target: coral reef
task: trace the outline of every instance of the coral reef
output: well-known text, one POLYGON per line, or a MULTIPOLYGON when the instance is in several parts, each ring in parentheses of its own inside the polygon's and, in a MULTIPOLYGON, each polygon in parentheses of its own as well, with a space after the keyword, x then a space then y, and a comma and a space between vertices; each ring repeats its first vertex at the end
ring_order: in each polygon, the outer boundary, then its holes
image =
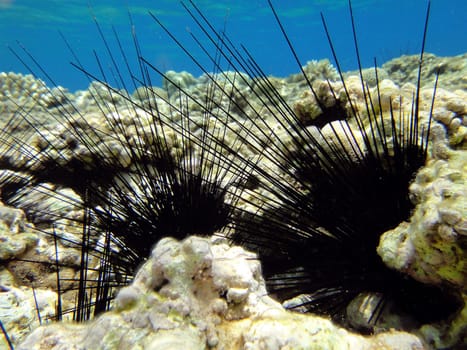
POLYGON ((454 319, 449 322, 436 326, 431 325, 422 327, 421 331, 435 348, 441 348, 465 341, 467 330, 467 317, 466 313, 467 303, 467 249, 467 154, 465 148, 465 118, 467 103, 460 98, 465 92, 452 93, 441 89, 433 118, 438 121, 431 129, 432 151, 430 160, 418 173, 410 188, 410 195, 416 206, 409 221, 403 223, 382 235, 377 250, 384 262, 389 266, 411 276, 416 279, 430 284, 453 287, 459 291, 464 304, 464 309, 458 313, 454 319), (461 134, 454 142, 452 135, 461 134))
MULTIPOLYGON (((381 67, 376 67, 376 71, 374 67, 370 68, 362 69, 362 78, 365 83, 370 87, 374 87, 376 86, 378 81, 381 82, 387 79, 390 79, 389 75, 385 69, 381 67)), ((360 71, 351 71, 344 74, 344 80, 346 77, 353 76, 358 76, 360 79, 359 72, 360 71)))
MULTIPOLYGON (((464 54, 452 57, 439 57, 433 54, 426 53, 424 59, 422 73, 422 81, 425 86, 432 86, 437 72, 439 72, 440 76, 439 86, 443 88, 447 88, 452 91, 458 90, 467 90, 467 54, 464 54)), ((408 82, 415 83, 417 79, 420 55, 412 55, 408 56, 404 55, 384 63, 382 67, 388 74, 390 79, 399 85, 403 85, 408 82)))
MULTIPOLYGON (((34 328, 38 326, 39 322, 38 315, 36 311, 36 302, 37 304, 37 310, 45 317, 55 314, 56 293, 47 289, 41 288, 34 290, 35 298, 32 289, 22 285, 18 285, 18 282, 8 266, 8 261, 24 256, 25 253, 32 250, 37 247, 39 239, 38 235, 32 231, 31 225, 27 223, 23 210, 1 205, 0 208, 0 319, 3 325, 9 334, 12 342, 17 343, 34 328)), ((3 348, 3 341, 0 341, 0 348, 3 348)))
POLYGON ((149 260, 144 263, 132 284, 120 290, 115 301, 115 309, 84 325, 76 325, 64 323, 45 326, 33 331, 17 349, 32 350, 46 347, 50 349, 117 349, 123 348, 160 349, 188 348, 193 349, 300 349, 348 348, 357 349, 424 349, 423 341, 414 335, 392 331, 371 337, 355 335, 338 328, 326 319, 309 315, 303 315, 286 311, 267 295, 259 262, 254 255, 238 247, 233 247, 217 239, 207 239, 194 236, 181 241, 168 238, 161 240, 155 247, 149 260))
MULTIPOLYGON (((0 72, 0 112, 3 120, 9 120, 8 116, 19 109, 39 112, 43 112, 44 108, 52 108, 64 102, 68 91, 62 87, 56 87, 51 89, 46 86, 45 82, 29 74, 27 75, 11 72, 0 72)), ((47 118, 47 114, 42 113, 41 118, 47 118)))
POLYGON ((26 218, 23 210, 5 206, 0 206, 0 240, 1 244, 0 249, 0 261, 6 261, 22 255, 27 250, 36 245, 37 237, 33 233, 25 232, 26 226, 26 218))
MULTIPOLYGON (((303 69, 306 74, 308 78, 312 82, 316 80, 326 80, 335 81, 339 79, 339 75, 337 70, 331 63, 328 59, 323 59, 321 60, 312 60, 306 63, 303 69)), ((307 83, 302 73, 292 74, 284 80, 289 84, 296 84, 299 86, 306 87, 307 83)))
MULTIPOLYGON (((419 280, 432 284, 448 283, 464 289, 467 284, 467 257, 464 249, 467 233, 467 189, 465 185, 467 180, 467 158, 465 152, 451 151, 447 159, 433 159, 418 174, 410 190, 413 199, 418 203, 409 223, 403 223, 395 229, 385 233, 382 237, 378 251, 387 265, 409 274, 419 280), (395 244, 398 250, 393 250, 395 244)), ((433 128, 433 134, 437 133, 437 128, 433 128)))
MULTIPOLYGON (((33 329, 37 328, 40 322, 38 315, 39 312, 43 321, 49 317, 53 317, 56 312, 55 306, 57 298, 56 292, 46 289, 34 289, 34 291, 30 288, 18 285, 14 278, 5 268, 0 268, 0 318, 13 344, 19 344, 33 329)), ((0 349, 8 349, 2 335, 0 342, 0 349)))
MULTIPOLYGON (((55 349, 129 347, 139 342, 148 348, 174 348, 183 341, 184 347, 229 349, 323 348, 328 344, 366 349, 441 348, 463 343, 466 336, 467 313, 465 307, 450 319, 437 324, 424 325, 414 334, 391 331, 365 338, 333 325, 329 320, 310 315, 303 315, 286 311, 268 296, 261 276, 260 263, 254 255, 238 247, 230 247, 222 240, 193 237, 180 242, 166 238, 156 246, 151 257, 141 268, 133 284, 121 290, 112 311, 104 314, 88 325, 75 325, 67 322, 40 327, 19 348, 32 349, 56 344, 55 349)), ((466 185, 467 93, 457 85, 453 88, 446 85, 436 93, 429 161, 419 172, 410 188, 410 194, 416 206, 410 218, 382 236, 377 252, 387 265, 421 281, 455 289, 466 302, 466 185)), ((150 136, 149 130, 143 127, 154 123, 152 117, 143 111, 127 107, 124 96, 112 95, 104 85, 96 83, 90 89, 68 96, 78 110, 68 109, 67 104, 46 103, 33 116, 41 135, 27 141, 40 163, 40 153, 45 150, 49 156, 56 152, 56 159, 63 162, 79 159, 86 165, 94 164, 89 150, 80 146, 80 141, 66 130, 76 126, 86 135, 100 141, 98 153, 118 161, 122 168, 131 168, 131 161, 120 140, 140 142, 139 137, 150 136), (95 96, 116 105, 119 112, 103 114, 96 105, 95 96), (69 120, 58 122, 64 110, 56 111, 57 105, 69 111, 69 120), (125 130, 125 134, 108 135, 111 130, 125 130), (86 114, 86 123, 79 124, 80 116, 86 114), (108 129, 109 122, 119 127, 108 129), (133 121, 135 117, 141 121, 136 125, 133 121)), ((15 344, 19 344, 29 331, 39 326, 32 289, 34 285, 42 318, 52 317, 57 298, 55 272, 50 266, 56 261, 52 230, 34 231, 21 210, 5 206, 0 208, 1 224, 0 316, 15 344), (21 259, 43 259, 45 266, 24 263, 21 259)), ((44 221, 60 216, 62 221, 53 221, 58 237, 78 237, 80 230, 68 221, 82 215, 73 204, 78 201, 73 191, 46 183, 24 188, 15 204, 44 221)), ((381 108, 385 116, 389 109, 410 111, 415 82, 398 81, 391 76, 399 70, 384 66, 391 79, 380 81, 381 108)), ((315 100, 300 84, 286 83, 286 79, 268 77, 284 99, 293 104, 305 122, 319 115, 315 100)), ((59 244, 59 262, 68 266, 60 272, 75 279, 80 260, 79 251, 62 240, 59 244)), ((43 95, 43 84, 9 73, 0 75, 19 82, 15 86, 11 81, 3 91, 16 91, 18 101, 30 95, 29 88, 35 88, 43 95)), ((206 78, 201 77, 195 81, 189 75, 172 73, 173 81, 181 81, 193 96, 206 99, 206 78)), ((238 78, 234 98, 246 113, 260 104, 242 81, 238 78), (241 102, 247 98, 251 106, 241 102)), ((366 108, 359 77, 347 75, 346 80, 351 98, 360 110, 366 108)), ((427 123, 433 90, 431 81, 421 92, 421 123, 427 123)), ((316 80, 313 85, 323 100, 331 95, 327 82, 316 80)), ((160 91, 161 99, 156 100, 162 111, 175 120, 180 117, 163 102, 164 92, 160 91)), ((342 105, 349 108, 341 83, 331 82, 342 105)), ((192 118, 202 120, 202 112, 194 101, 188 101, 192 118)), ((234 142, 238 128, 236 123, 226 133, 226 143, 234 142)), ((67 305, 73 306, 73 284, 65 286, 67 305)), ((131 96, 147 105, 155 104, 136 91, 131 96)), ((274 124, 271 113, 266 110, 261 116, 270 126, 274 124)), ((20 166, 25 164, 20 155, 7 150, 20 166)), ((7 100, 1 100, 1 107, 10 109, 18 107, 7 100)), ((175 149, 179 137, 174 133, 167 138, 175 149)), ((244 149, 245 157, 255 157, 255 149, 244 149)), ((369 86, 372 99, 377 99, 377 88, 369 86)), ((264 160, 264 167, 274 168, 274 164, 264 160)), ((22 130, 15 130, 19 139, 25 135, 22 130)), ((325 136, 331 124, 322 128, 325 136)), ((249 198, 239 204, 247 207, 249 198)), ((352 144, 343 145, 351 150, 352 144)))

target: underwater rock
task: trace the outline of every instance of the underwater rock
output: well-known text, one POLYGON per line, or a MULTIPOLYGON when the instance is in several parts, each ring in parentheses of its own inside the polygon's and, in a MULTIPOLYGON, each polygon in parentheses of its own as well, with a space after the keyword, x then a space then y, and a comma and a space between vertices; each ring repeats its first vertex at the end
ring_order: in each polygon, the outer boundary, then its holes
MULTIPOLYGON (((424 55, 421 79, 424 87, 433 87, 437 71, 440 75, 439 80, 439 86, 453 91, 457 89, 467 90, 467 54, 450 57, 439 57, 433 54, 425 53, 424 55)), ((388 72, 389 78, 399 85, 402 85, 408 82, 415 84, 417 80, 420 55, 404 55, 387 62, 382 65, 383 69, 388 72)))
POLYGON ((23 210, 1 205, 0 210, 0 262, 12 259, 21 255, 28 249, 34 246, 38 238, 36 235, 25 230, 27 226, 25 214, 23 210))
MULTIPOLYGON (((13 344, 17 344, 21 342, 27 334, 28 334, 39 325, 38 314, 36 310, 36 302, 43 321, 50 317, 53 317, 55 313, 55 307, 57 296, 55 292, 49 290, 39 289, 34 289, 35 299, 32 288, 20 287, 16 286, 13 277, 4 268, 0 268, 0 318, 13 344)), ((0 349, 8 349, 2 335, 0 338, 0 349)))
POLYGON ((34 107, 34 105, 38 103, 44 95, 48 94, 48 90, 45 84, 42 80, 36 78, 29 74, 27 75, 23 75, 18 73, 8 72, 0 72, 0 104, 3 108, 8 107, 7 103, 10 102, 11 111, 17 110, 17 106, 12 102, 16 102, 18 106, 23 106, 27 108, 34 107))
POLYGON ((70 189, 64 188, 57 188, 57 186, 49 183, 43 183, 33 186, 26 186, 20 189, 11 199, 15 206, 22 208, 28 213, 29 218, 33 218, 39 222, 43 222, 58 221, 58 218, 65 219, 76 219, 76 211, 80 206, 80 199, 76 193, 70 189))
POLYGON ((49 109, 66 104, 71 95, 66 88, 60 87, 49 88, 44 81, 36 78, 30 74, 26 75, 10 72, 0 72, 0 121, 3 128, 3 122, 8 121, 15 112, 18 116, 15 124, 17 129, 20 123, 23 129, 32 127, 21 117, 25 114, 34 112, 34 119, 41 123, 51 120, 49 109))
POLYGON ((467 232, 467 194, 465 184, 466 179, 467 159, 464 154, 451 154, 449 163, 444 160, 433 160, 420 172, 411 188, 412 195, 419 201, 409 223, 403 223, 393 230, 385 233, 382 237, 377 251, 387 265, 402 271, 423 282, 436 284, 447 283, 465 290, 467 283, 467 256, 464 248, 467 232))
POLYGON ((181 348, 198 349, 261 349, 306 348, 313 349, 336 348, 367 349, 424 349, 424 344, 417 336, 393 331, 368 337, 353 334, 332 324, 329 319, 286 311, 267 295, 260 264, 255 255, 239 247, 229 245, 219 238, 202 238, 193 236, 180 241, 170 238, 162 239, 154 248, 151 256, 139 270, 132 284, 121 289, 116 298, 113 310, 103 314, 87 324, 57 323, 40 327, 33 331, 17 349, 103 349, 139 348, 144 349, 177 349, 181 348))
POLYGON ((433 119, 444 125, 447 132, 447 137, 449 146, 454 149, 465 150, 467 149, 467 91, 462 90, 450 91, 443 89, 439 89, 437 92, 435 104, 436 107, 433 114, 433 119))
MULTIPOLYGON (((324 80, 335 81, 339 79, 339 75, 337 70, 331 63, 328 59, 322 59, 320 60, 312 60, 307 62, 303 67, 303 69, 308 78, 310 82, 317 80, 324 80)), ((296 84, 300 85, 304 87, 308 84, 302 73, 297 73, 289 76, 285 79, 288 84, 296 84)))
POLYGON ((186 91, 197 84, 197 79, 190 73, 185 71, 181 72, 176 72, 171 70, 164 73, 162 84, 163 89, 166 91, 169 96, 180 93, 178 91, 186 91))
POLYGON ((446 348, 462 343, 467 331, 467 251, 466 247, 467 235, 467 154, 466 150, 453 150, 449 145, 446 127, 436 123, 432 128, 432 157, 418 173, 409 189, 410 195, 416 206, 410 220, 383 234, 377 250, 382 259, 388 266, 411 276, 420 281, 455 290, 464 304, 463 309, 456 313, 452 319, 435 325, 423 325, 420 331, 434 348, 446 348))
POLYGON ((126 99, 129 98, 129 93, 122 89, 117 92, 112 92, 108 86, 101 82, 93 81, 86 90, 77 91, 74 95, 69 96, 68 100, 73 102, 73 104, 82 114, 92 112, 101 112, 97 107, 97 103, 103 106, 107 106, 124 107, 126 104, 126 99))
MULTIPOLYGON (((444 323, 431 325, 425 325, 420 328, 419 332, 427 342, 429 344, 434 348, 439 349, 464 349, 467 343, 466 339, 467 329, 467 304, 465 304, 462 310, 460 310, 456 316, 447 324, 444 323)), ((467 294, 463 294, 462 298, 465 302, 467 299, 467 294)))
MULTIPOLYGON (((410 188, 411 197, 417 204, 409 222, 403 223, 393 230, 387 232, 381 237, 378 253, 387 265, 408 274, 421 281, 434 284, 447 283, 465 290, 467 283, 467 255, 465 249, 465 242, 467 234, 467 153, 463 151, 453 151, 437 145, 444 142, 435 140, 433 147, 441 149, 441 156, 428 161, 427 165, 420 170, 410 188)), ((432 129, 435 138, 444 129, 439 125, 434 125, 432 129)))
MULTIPOLYGON (((293 105, 293 109, 299 120, 305 125, 313 125, 322 126, 333 120, 323 120, 322 116, 323 112, 316 100, 316 98, 309 88, 306 88, 300 91, 299 99, 297 99, 293 105)), ((345 105, 347 101, 347 97, 343 89, 343 85, 339 82, 333 83, 331 84, 326 81, 318 80, 312 84, 313 90, 324 108, 331 110, 338 110, 339 107, 345 105), (335 92, 339 90, 339 94, 335 92)), ((344 116, 336 114, 333 114, 334 120, 342 120, 344 116)))
MULTIPOLYGON (((366 68, 361 70, 363 81, 370 87, 375 87, 378 81, 381 82, 386 79, 390 79, 389 75, 385 69, 381 67, 376 67, 376 72, 374 67, 370 68, 366 68), (376 78, 376 73, 378 77, 378 79, 376 79, 376 78)), ((356 71, 351 71, 344 74, 344 79, 345 79, 350 76, 359 76, 359 72, 358 70, 356 71)))
MULTIPOLYGON (((357 348, 422 348, 426 345, 416 336, 400 332, 388 332, 369 338, 358 336, 336 326, 326 319, 284 311, 281 306, 268 297, 256 257, 237 247, 230 247, 219 241, 194 238, 181 242, 169 239, 161 241, 154 251, 158 253, 143 265, 134 283, 120 291, 114 310, 86 325, 63 323, 38 328, 21 348, 30 349, 55 342, 57 349, 83 348, 95 349, 100 344, 109 348, 131 347, 138 342, 149 348, 179 347, 181 341, 190 348, 265 349, 308 347, 324 345, 357 348)), ((466 226, 465 146, 467 121, 466 91, 447 89, 438 89, 434 111, 433 142, 427 166, 420 171, 411 189, 411 195, 417 204, 412 218, 384 236, 379 247, 383 260, 390 266, 428 283, 447 283, 465 291, 465 246, 466 226)), ((42 136, 51 140, 32 139, 30 144, 39 151, 49 146, 48 157, 59 151, 54 159, 64 162, 77 158, 87 165, 93 164, 90 150, 81 147, 74 134, 78 132, 100 141, 98 154, 107 155, 109 161, 117 159, 122 167, 132 167, 121 141, 145 142, 139 138, 152 136, 148 126, 155 123, 145 112, 128 108, 123 98, 110 96, 105 85, 95 85, 94 93, 116 104, 119 113, 102 114, 89 91, 77 92, 72 101, 86 119, 71 114, 69 122, 55 123, 50 132, 39 127, 42 136), (125 134, 105 135, 120 128, 109 128, 109 122, 124 128, 125 134), (95 136, 96 129, 103 133, 95 136)), ((465 334, 466 312, 466 307, 455 318, 440 325, 422 326, 422 333, 436 348, 455 343, 465 334)), ((382 108, 387 112, 391 100, 397 115, 399 106, 409 113, 415 85, 394 79, 388 69, 391 79, 381 81, 382 108)), ((268 78, 279 88, 281 96, 289 102, 301 103, 312 111, 318 110, 311 96, 303 93, 306 88, 293 84, 284 84, 284 79, 268 78)), ((262 105, 239 77, 226 89, 233 92, 240 109, 230 111, 241 121, 241 109, 248 115, 246 100, 257 110, 262 105)), ((46 204, 66 218, 75 215, 72 208, 59 207, 60 201, 48 203, 39 195, 31 193, 23 197, 30 209, 42 213, 44 219, 51 219, 46 204)), ((44 256, 49 263, 54 261, 53 242, 42 238, 27 245, 32 257, 44 256)), ((362 112, 365 105, 359 76, 349 76, 346 80, 352 100, 362 112)), ((433 83, 422 90, 421 116, 426 123, 431 100, 433 83)), ((193 96, 205 96, 207 90, 200 77, 197 83, 189 79, 188 86, 193 96)), ((60 261, 75 266, 79 263, 79 252, 71 249, 60 255, 60 261)), ((23 276, 14 271, 15 277, 29 304, 33 305, 32 289, 24 286, 23 276)), ((176 120, 182 116, 171 112, 163 97, 157 100, 159 110, 176 120)), ((232 123, 225 138, 227 144, 236 142, 239 123, 232 123)), ((202 112, 195 102, 187 101, 191 119, 201 118, 202 112)), ((71 234, 69 223, 54 222, 59 237, 71 234)), ((53 271, 48 271, 49 275, 41 288, 55 288, 53 271)), ((331 96, 327 83, 319 80, 312 85, 322 88, 322 95, 331 96)), ((166 134, 174 150, 177 146, 177 135, 167 128, 166 134)), ((341 83, 333 82, 336 93, 346 102, 341 83)), ((272 113, 265 111, 260 117, 273 126, 272 113)), ((27 233, 9 235, 6 241, 15 242, 27 233)), ((26 323, 32 329, 38 326, 37 319, 29 318, 26 323)), ((17 344, 16 328, 6 327, 17 344)), ((244 149, 244 157, 254 157, 254 150, 244 149)), ((274 168, 275 164, 264 160, 264 167, 274 168)), ((31 271, 36 280, 43 270, 31 271)), ((24 317, 35 317, 30 308, 24 317)), ((70 268, 64 274, 72 275, 77 271, 70 268)), ((230 101, 221 101, 226 110, 230 101)), ((65 196, 71 196, 64 190, 57 190, 65 196)), ((352 122, 349 126, 360 136, 352 122)), ((155 101, 143 101, 151 106, 155 101)), ((46 190, 48 184, 39 184, 46 190)), ((375 88, 370 88, 374 98, 375 88)), ((43 114, 51 120, 50 114, 43 114)))

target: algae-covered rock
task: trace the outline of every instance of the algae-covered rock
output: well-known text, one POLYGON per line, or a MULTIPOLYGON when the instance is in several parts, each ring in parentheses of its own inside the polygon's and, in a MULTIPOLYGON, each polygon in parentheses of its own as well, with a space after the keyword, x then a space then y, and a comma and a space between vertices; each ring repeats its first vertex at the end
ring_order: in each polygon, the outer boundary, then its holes
MULTIPOLYGON (((354 349, 421 349, 426 347, 425 340, 438 349, 461 342, 466 333, 466 307, 451 319, 436 325, 424 325, 420 330, 424 340, 415 335, 399 332, 386 332, 370 337, 362 337, 332 324, 328 319, 288 312, 267 295, 257 256, 238 247, 231 247, 221 240, 192 237, 180 242, 165 238, 154 248, 153 255, 141 268, 132 284, 120 290, 113 309, 88 324, 57 323, 42 327, 33 332, 19 349, 110 349, 125 348, 144 349, 197 348, 232 349, 325 348, 339 347, 354 349)), ((467 120, 466 92, 438 89, 435 104, 429 162, 419 173, 409 193, 417 205, 411 218, 383 236, 378 251, 387 265, 427 283, 450 285, 465 299, 466 271, 466 221, 465 148, 467 120)), ((111 95, 104 84, 94 84, 91 91, 76 93, 72 102, 86 118, 70 116, 70 120, 40 132, 41 136, 31 140, 31 146, 55 159, 66 163, 74 158, 82 160, 84 165, 92 165, 91 150, 80 145, 79 134, 101 141, 97 152, 125 168, 132 168, 125 148, 132 144, 143 145, 147 138, 154 135, 155 119, 141 110, 129 108, 124 98, 111 95), (119 113, 103 113, 97 106, 92 94, 115 106, 119 113)), ((280 113, 266 110, 254 93, 259 91, 250 88, 240 73, 221 73, 217 78, 235 102, 222 96, 219 104, 238 121, 230 123, 224 140, 228 144, 238 141, 240 126, 255 128, 251 125, 256 122, 258 138, 267 146, 268 140, 262 138, 261 126, 279 124, 280 113)), ((402 79, 406 71, 402 67, 379 70, 381 106, 385 118, 392 107, 395 113, 410 113, 414 87, 412 70, 408 81, 402 79), (386 70, 391 80, 383 80, 386 70), (392 77, 401 75, 401 81, 392 77)), ((311 120, 321 112, 303 80, 291 82, 299 76, 282 79, 271 77, 255 80, 255 88, 271 82, 288 104, 294 106, 302 121, 311 120)), ((32 329, 39 325, 34 313, 32 290, 18 285, 16 280, 28 274, 15 271, 1 274, 2 288, 17 288, 24 293, 28 306, 16 309, 27 316, 23 323, 32 329)), ((47 207, 67 218, 72 214, 56 196, 49 202, 37 194, 24 195, 22 204, 50 219, 47 207)), ((186 73, 171 73, 171 77, 188 90, 193 97, 205 100, 210 80, 204 77, 197 79, 186 73)), ((341 83, 322 81, 315 77, 313 84, 322 100, 330 107, 336 103, 328 84, 347 108, 349 103, 341 83)), ((154 106, 171 120, 180 121, 184 116, 168 106, 166 92, 148 99, 137 91, 133 97, 144 102, 143 106, 154 106)), ((346 75, 346 85, 353 104, 364 114, 366 105, 359 76, 346 75)), ((34 248, 38 256, 45 255, 48 262, 52 261, 55 253, 51 244, 42 238, 40 245, 35 241, 7 256, 9 260, 34 248)), ((192 130, 194 136, 207 126, 204 110, 191 99, 186 106, 197 130, 192 130)), ((422 125, 427 125, 433 90, 432 81, 421 92, 420 116, 422 125)), ((27 233, 13 234, 10 229, 16 227, 13 219, 3 226, 9 235, 5 243, 20 246, 27 233)), ((345 133, 346 127, 336 128, 339 122, 322 126, 322 132, 332 145, 331 127, 345 133)), ((77 252, 60 254, 60 261, 76 265, 79 261, 77 252)), ((379 98, 377 89, 371 85, 370 70, 363 73, 372 99, 379 98)), ((16 343, 27 333, 4 322, 16 343)), ((173 151, 177 148, 177 135, 166 129, 167 141, 173 151)), ((40 184, 41 188, 54 193, 67 195, 68 190, 40 184)), ((72 234, 67 225, 57 226, 57 236, 72 234)), ((39 105, 40 110, 50 119, 52 105, 39 105)), ((277 136, 284 134, 284 145, 288 145, 288 132, 277 125, 277 136)), ((356 133, 356 141, 365 149, 354 123, 350 121, 349 128, 356 133)), ((242 156, 251 158, 256 150, 244 148, 242 156)), ((260 165, 272 170, 277 165, 264 160, 260 165)), ((37 280, 42 270, 29 273, 37 280)), ((25 272, 30 266, 17 262, 25 272)), ((214 111, 217 118, 224 117, 221 111, 214 111)), ((45 288, 54 289, 53 283, 45 283, 45 288)), ((14 303, 4 303, 10 308, 15 309, 14 303)), ((352 143, 342 145, 350 151, 352 143)), ((69 270, 71 280, 75 271, 69 270)))
POLYGON ((329 319, 286 311, 283 307, 268 296, 262 276, 260 264, 255 255, 239 247, 229 245, 219 238, 203 238, 192 236, 180 242, 170 238, 162 239, 154 248, 151 256, 139 270, 132 284, 120 290, 116 298, 114 309, 85 324, 57 323, 40 327, 31 333, 17 349, 120 349, 124 348, 139 349, 268 349, 424 349, 424 342, 415 335, 392 331, 371 337, 356 335, 334 325, 329 319))
POLYGON ((190 73, 185 71, 181 72, 176 72, 171 70, 164 73, 162 85, 164 90, 166 90, 168 95, 176 94, 180 91, 187 91, 191 86, 196 85, 197 81, 195 77, 190 73))
POLYGON ((406 273, 423 282, 438 284, 443 282, 465 289, 467 285, 467 257, 465 246, 467 239, 467 153, 463 151, 449 151, 446 159, 431 159, 424 168, 420 170, 414 182, 410 188, 412 198, 418 203, 409 223, 403 223, 393 230, 385 233, 381 238, 378 252, 388 266, 395 268, 406 273))
MULTIPOLYGON (((12 274, 4 268, 0 266, 0 319, 9 336, 14 345, 18 343, 33 329, 39 325, 38 313, 40 314, 44 321, 55 314, 55 307, 57 296, 55 292, 43 289, 34 289, 18 286, 12 274)), ((8 349, 6 342, 4 344, 3 336, 0 336, 0 349, 8 349)))
POLYGON ((30 123, 20 117, 26 113, 34 114, 34 120, 39 124, 48 122, 52 119, 50 111, 59 106, 63 107, 68 101, 71 95, 68 90, 60 86, 52 88, 48 87, 45 82, 29 74, 27 75, 11 72, 0 72, 0 125, 3 131, 10 130, 17 132, 26 129, 31 129, 30 123), (13 123, 5 124, 4 122, 9 120, 15 114, 18 116, 13 123))
POLYGON ((463 301, 464 307, 450 319, 435 325, 425 325, 420 329, 426 340, 435 348, 444 348, 464 343, 467 332, 467 188, 467 151, 450 149, 447 139, 447 131, 442 125, 438 124, 432 127, 433 140, 432 157, 418 173, 410 189, 410 195, 416 205, 410 220, 383 234, 377 249, 378 253, 387 265, 425 283, 437 285, 452 291, 463 301))
POLYGON ((35 244, 38 238, 34 233, 24 231, 27 226, 25 214, 23 210, 0 205, 0 262, 8 260, 21 255, 29 248, 35 244))
MULTIPOLYGON (((464 54, 452 57, 439 57, 433 54, 425 53, 422 68, 422 83, 426 86, 433 86, 436 75, 439 73, 439 87, 448 88, 453 91, 457 89, 467 90, 467 54, 464 54)), ((382 68, 389 74, 389 78, 402 86, 405 82, 416 83, 418 74, 420 55, 405 55, 389 61, 383 64, 382 68)))
POLYGON ((451 148, 467 151, 467 90, 462 90, 450 91, 442 89, 439 89, 436 95, 436 100, 435 104, 437 108, 435 109, 433 119, 444 125, 447 135, 447 142, 451 148))
POLYGON ((328 59, 324 59, 320 60, 312 60, 307 62, 302 68, 308 78, 306 80, 302 73, 293 74, 286 78, 287 83, 306 85, 310 82, 317 80, 327 80, 334 81, 339 79, 339 75, 337 70, 331 63, 328 59))
POLYGON ((12 72, 0 72, 0 105, 3 109, 8 106, 13 110, 16 104, 30 108, 41 101, 43 96, 48 93, 48 89, 45 83, 41 80, 36 78, 29 74, 28 75, 24 75, 12 72))

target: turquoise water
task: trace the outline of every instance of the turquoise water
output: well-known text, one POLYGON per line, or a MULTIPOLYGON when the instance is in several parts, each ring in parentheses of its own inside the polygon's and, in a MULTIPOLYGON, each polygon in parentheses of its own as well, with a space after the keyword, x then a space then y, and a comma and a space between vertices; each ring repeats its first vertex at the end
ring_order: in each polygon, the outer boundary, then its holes
MULTIPOLYGON (((106 57, 104 46, 93 21, 95 15, 110 43, 113 35, 111 29, 113 25, 130 57, 133 51, 128 11, 132 14, 137 34, 146 59, 162 70, 186 70, 198 76, 202 71, 185 55, 149 16, 148 11, 154 13, 187 47, 190 52, 197 54, 200 50, 190 37, 189 31, 199 34, 196 25, 177 0, 144 1, 140 0, 112 0, 96 1, 80 0, 65 1, 61 0, 0 0, 0 71, 11 71, 27 73, 28 69, 9 51, 9 46, 25 57, 17 41, 27 48, 53 79, 47 83, 62 85, 73 91, 86 88, 90 81, 68 62, 75 60, 61 37, 61 32, 73 48, 84 67, 91 72, 99 72, 93 50, 101 57, 106 57)), ((297 72, 297 68, 268 6, 266 0, 199 0, 195 2, 218 29, 225 28, 232 41, 246 46, 267 74, 282 76, 297 72)), ((362 58, 364 66, 371 66, 374 57, 383 62, 403 54, 419 53, 427 0, 354 0, 353 4, 362 58)), ((347 1, 303 0, 274 0, 274 4, 303 64, 312 59, 332 58, 320 18, 320 10, 326 16, 342 67, 346 70, 356 68, 347 1)), ((426 51, 441 55, 456 55, 467 51, 467 0, 433 0, 426 51)), ((153 85, 160 85, 160 77, 153 77, 153 85)), ((102 58, 103 67, 108 66, 108 58, 102 58)), ((202 64, 211 67, 207 60, 202 60, 202 64)), ((38 72, 39 77, 48 80, 43 74, 38 72)), ((115 52, 116 46, 111 43, 111 49, 115 52)))

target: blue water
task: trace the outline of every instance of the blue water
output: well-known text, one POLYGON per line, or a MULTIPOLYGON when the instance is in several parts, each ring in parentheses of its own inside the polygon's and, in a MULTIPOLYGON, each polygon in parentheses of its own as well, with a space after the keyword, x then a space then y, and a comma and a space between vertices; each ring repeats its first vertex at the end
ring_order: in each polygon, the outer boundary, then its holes
MULTIPOLYGON (((0 71, 10 71, 28 73, 28 69, 10 52, 9 46, 27 60, 27 56, 20 47, 25 47, 41 65, 50 77, 51 81, 38 68, 34 68, 35 73, 52 85, 61 85, 72 91, 87 88, 90 79, 70 65, 70 61, 76 61, 60 34, 69 42, 84 67, 91 72, 100 73, 93 50, 101 57, 103 67, 107 71, 109 60, 93 19, 95 15, 109 41, 112 51, 116 52, 111 27, 115 28, 131 62, 135 62, 128 13, 131 13, 144 57, 161 70, 187 71, 199 76, 201 71, 170 39, 148 14, 150 10, 185 44, 191 53, 198 55, 200 50, 190 37, 190 32, 200 35, 196 25, 177 0, 104 0, 96 1, 80 0, 0 0, 0 71)), ((284 76, 297 72, 298 68, 290 53, 268 6, 266 0, 199 0, 195 1, 217 29, 225 28, 232 41, 246 46, 266 73, 277 76, 284 76)), ((353 0, 359 43, 364 66, 371 66, 375 56, 381 63, 402 54, 419 53, 427 4, 426 0, 353 0)), ((296 0, 292 1, 274 0, 275 6, 302 63, 312 59, 332 58, 320 18, 320 10, 325 15, 343 70, 356 69, 347 0, 296 0)), ((432 6, 426 51, 445 56, 461 54, 467 51, 467 0, 432 0, 432 6)), ((153 85, 160 85, 160 78, 153 74, 153 85)), ((207 59, 202 59, 202 64, 211 67, 207 59)))

